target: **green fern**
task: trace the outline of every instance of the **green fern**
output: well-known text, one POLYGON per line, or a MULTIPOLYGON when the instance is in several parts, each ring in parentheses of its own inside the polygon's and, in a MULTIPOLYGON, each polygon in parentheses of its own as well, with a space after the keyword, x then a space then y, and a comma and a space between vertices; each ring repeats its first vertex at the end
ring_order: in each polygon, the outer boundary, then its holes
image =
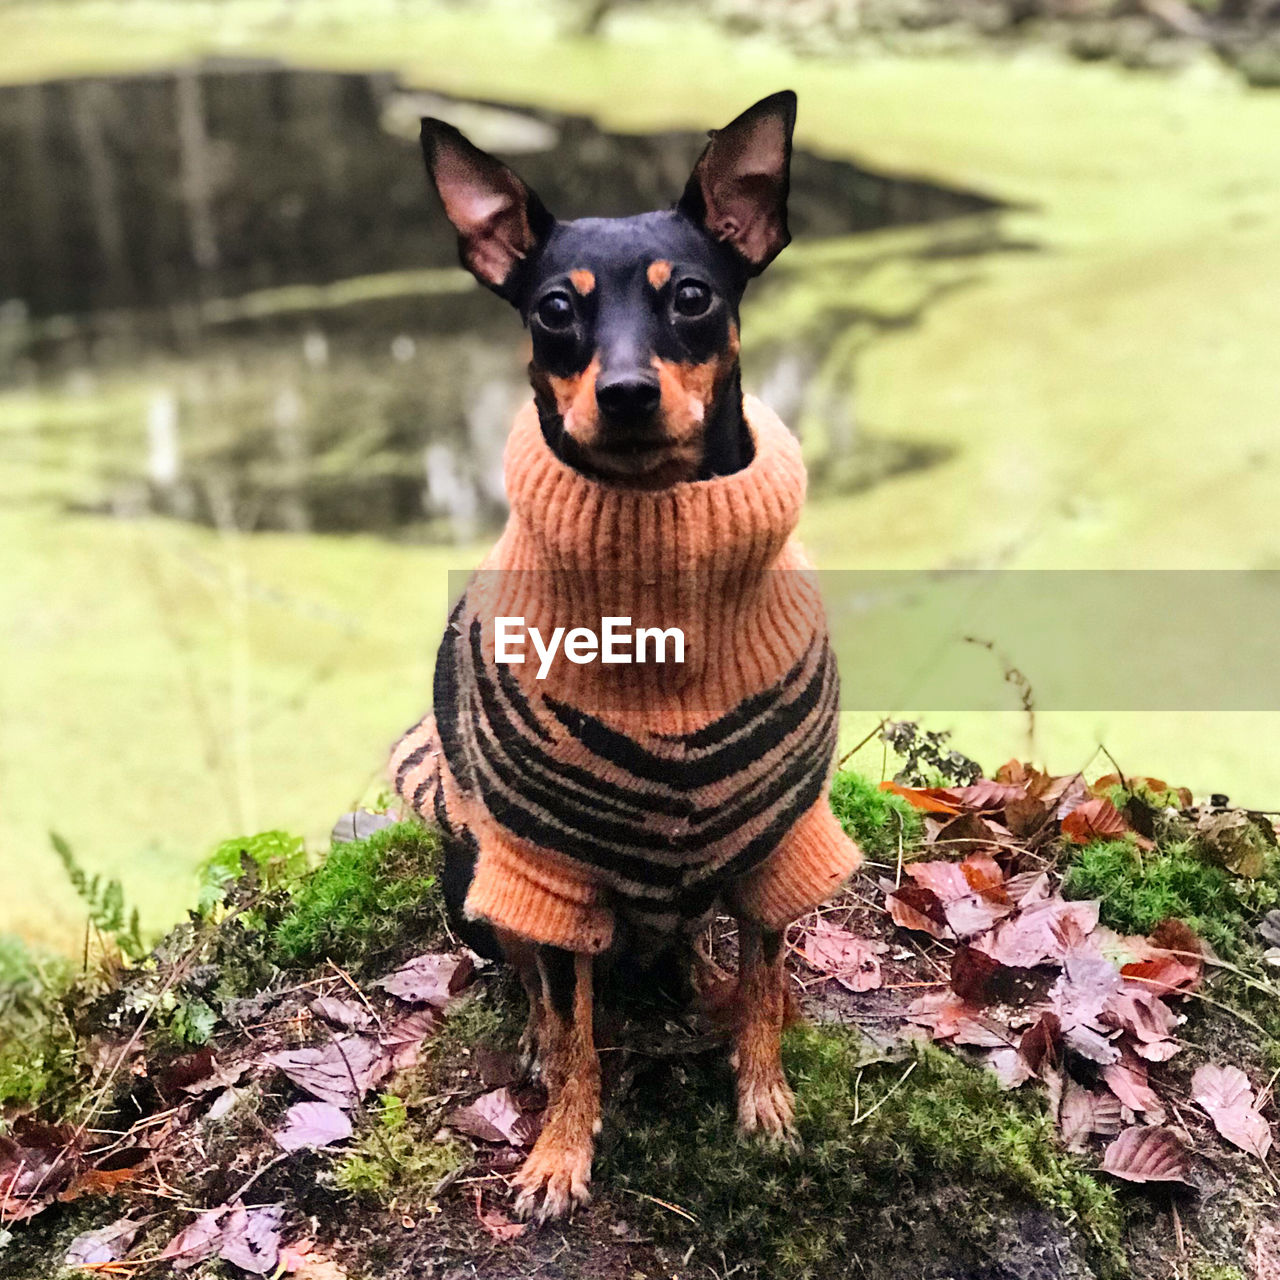
POLYGON ((67 841, 57 833, 50 831, 50 837, 53 848, 77 894, 88 908, 90 921, 101 934, 112 938, 126 957, 135 961, 141 959, 147 949, 141 937, 138 909, 127 910, 122 882, 114 878, 105 880, 97 873, 89 875, 79 863, 67 841))

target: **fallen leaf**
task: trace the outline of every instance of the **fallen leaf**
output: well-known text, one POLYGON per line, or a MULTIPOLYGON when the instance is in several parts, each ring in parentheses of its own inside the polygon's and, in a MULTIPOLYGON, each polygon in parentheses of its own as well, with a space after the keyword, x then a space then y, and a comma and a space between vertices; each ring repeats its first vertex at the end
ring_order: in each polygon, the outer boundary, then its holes
POLYGON ((511 1220, 502 1211, 484 1208, 481 1189, 477 1187, 474 1192, 474 1200, 476 1216, 482 1227, 496 1240, 504 1241, 516 1238, 525 1232, 527 1224, 511 1220))
POLYGON ((1018 1005, 1025 1003, 1037 994, 1040 984, 1034 970, 1014 969, 969 946, 961 944, 952 957, 950 976, 952 989, 959 998, 968 1004, 980 1007, 993 1004, 1018 1005))
POLYGON ((268 1274, 277 1270, 280 1248, 280 1226, 284 1211, 281 1205, 259 1206, 247 1209, 240 1204, 231 1209, 222 1227, 219 1254, 223 1259, 252 1274, 268 1274))
POLYGON ((71 1127, 49 1125, 31 1121, 24 1117, 15 1121, 9 1135, 0 1135, 0 1221, 23 1221, 48 1207, 73 1178, 80 1167, 81 1156, 71 1127))
POLYGON ((1074 807, 1062 820, 1062 832, 1076 843, 1084 844, 1094 840, 1119 838, 1128 833, 1131 829, 1114 805, 1106 798, 1097 797, 1083 801, 1074 807))
POLYGON ((1091 1135, 1112 1136, 1120 1132, 1122 1122, 1120 1102, 1113 1094, 1096 1093, 1083 1087, 1068 1075, 1065 1079, 1058 1114, 1059 1128, 1068 1149, 1079 1152, 1086 1149, 1091 1135))
POLYGON ((62 1265, 69 1267, 88 1267, 119 1261, 127 1254, 145 1220, 122 1218, 107 1226, 78 1235, 67 1249, 62 1265))
POLYGON ((421 955, 412 959, 391 974, 373 983, 407 1003, 427 1004, 442 1010, 469 982, 474 972, 474 964, 468 957, 443 953, 421 955))
POLYGON ((1175 1182, 1188 1185, 1190 1169, 1188 1151, 1170 1130, 1159 1126, 1139 1127, 1125 1129, 1105 1150, 1102 1163, 1103 1170, 1125 1180, 1138 1183, 1155 1182, 1175 1182))
POLYGON ((1023 1033, 1018 1050, 1033 1072, 1039 1074, 1045 1066, 1057 1066, 1061 1060, 1061 1046, 1062 1038, 1060 1022, 1056 1014, 1046 1010, 1037 1021, 1023 1033))
POLYGON ((962 1001, 950 991, 928 993, 916 999, 907 1009, 907 1020, 929 1029, 932 1039, 985 1048, 1011 1047, 1011 1035, 992 1020, 983 1018, 980 1011, 962 1001))
POLYGON ((58 1202, 70 1202, 85 1196, 113 1194, 123 1183, 130 1181, 143 1171, 152 1154, 148 1148, 132 1147, 114 1153, 97 1165, 79 1169, 64 1189, 57 1194, 58 1202))
POLYGON ((1102 1075, 1105 1082, 1122 1104, 1134 1112, 1142 1112, 1154 1124, 1163 1124, 1166 1115, 1165 1109, 1158 1096, 1149 1085, 1146 1064, 1134 1059, 1124 1059, 1103 1067, 1102 1075))
POLYGON ((1002 1047, 991 1050, 986 1059, 987 1066, 996 1074, 1002 1088, 1009 1089, 1017 1088, 1026 1081, 1036 1076, 1017 1048, 1002 1047))
POLYGON ((904 884, 886 895, 886 907, 894 923, 903 928, 925 933, 934 938, 945 938, 949 932, 944 908, 936 893, 915 883, 904 884))
POLYGON ((1192 1096, 1207 1112, 1220 1135, 1237 1147, 1264 1160, 1271 1146, 1272 1136, 1269 1124, 1257 1109, 1254 1092, 1245 1073, 1237 1067, 1208 1064, 1197 1069, 1192 1079, 1192 1096))
POLYGON ((298 1086, 317 1099, 341 1107, 352 1107, 386 1074, 389 1064, 379 1043, 364 1036, 346 1035, 336 1037, 328 1043, 317 1047, 279 1051, 265 1055, 264 1062, 281 1070, 298 1086))
POLYGON ((881 984, 880 956, 889 949, 883 942, 862 938, 845 929, 829 924, 823 916, 816 916, 812 925, 805 928, 800 951, 807 964, 826 977, 834 979, 851 991, 858 992, 878 989, 881 984))
POLYGON ((926 820, 927 833, 926 843, 945 846, 948 850, 956 852, 975 852, 984 848, 1009 842, 1011 833, 1000 824, 974 813, 964 813, 944 821, 932 818, 926 820))
POLYGON ((1138 1043, 1134 1047, 1135 1052, 1144 1059, 1153 1062, 1161 1062, 1166 1061, 1179 1052, 1179 1046, 1176 1041, 1170 1039, 1138 1043))
POLYGON ((339 1029, 353 1031, 366 1031, 374 1025, 374 1019, 366 1008, 354 1001, 336 997, 320 996, 311 1001, 309 1007, 314 1014, 339 1029))
POLYGON ((1097 900, 1066 901, 1056 896, 1031 904, 1016 915, 999 923, 993 932, 977 944, 983 951, 1005 964, 1019 968, 1030 968, 1049 960, 1061 960, 1069 948, 1066 942, 1069 936, 1086 936, 1097 927, 1099 904, 1097 900))
POLYGON ((161 1260, 171 1260, 176 1269, 185 1270, 213 1256, 219 1251, 222 1235, 221 1223, 227 1212, 226 1205, 201 1214, 172 1238, 159 1255, 161 1260))
POLYGON ((1167 1039, 1177 1022, 1177 1016, 1159 998, 1154 992, 1136 983, 1124 979, 1122 987, 1111 995, 1101 1015, 1103 1025, 1116 1027, 1132 1035, 1140 1042, 1150 1044, 1167 1039))
POLYGON ((951 791, 945 788, 915 788, 907 787, 892 781, 886 781, 879 784, 879 789, 899 796, 915 807, 925 812, 955 815, 961 812, 961 806, 951 791))
POLYGON ((1019 784, 988 779, 980 779, 972 784, 950 789, 950 794, 954 795, 963 808, 975 812, 994 812, 1004 809, 1008 804, 1028 799, 1024 787, 1019 784))
POLYGON ((1196 835, 1200 854, 1244 878, 1258 878, 1265 869, 1268 849, 1274 841, 1268 841, 1244 810, 1227 810, 1223 812, 1202 813, 1196 824, 1196 835))
POLYGON ((1020 839, 1029 839, 1045 828, 1053 815, 1051 809, 1040 799, 1030 796, 1024 795, 1007 803, 1003 810, 1004 825, 1009 829, 1012 835, 1020 839))
POLYGON ((387 1027, 380 1038, 384 1050, 388 1055, 388 1071, 399 1071, 408 1069, 418 1063, 422 1044, 440 1026, 441 1018, 435 1008, 427 1008, 410 1012, 387 1027))
POLYGON ((468 1106, 454 1110, 447 1119, 449 1127, 485 1142, 500 1142, 518 1146, 527 1146, 531 1141, 534 1125, 529 1115, 520 1109, 510 1088, 504 1087, 483 1094, 468 1106))
POLYGON ((293 1105, 285 1114, 285 1124, 272 1133, 276 1141, 286 1152, 306 1148, 320 1148, 350 1137, 353 1131, 350 1118, 341 1108, 327 1102, 302 1102, 293 1105))

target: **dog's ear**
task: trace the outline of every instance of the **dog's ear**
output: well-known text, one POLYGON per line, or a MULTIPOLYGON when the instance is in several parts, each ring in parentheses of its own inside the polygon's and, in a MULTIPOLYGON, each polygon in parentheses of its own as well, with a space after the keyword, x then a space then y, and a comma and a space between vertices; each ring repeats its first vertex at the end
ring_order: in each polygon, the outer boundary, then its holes
POLYGON ((786 215, 792 139, 796 110, 796 94, 785 89, 754 104, 721 130, 713 131, 676 207, 717 239, 730 245, 742 259, 749 275, 758 275, 790 241, 786 215))
POLYGON ((482 283, 518 306, 520 302, 523 266, 548 236, 555 221, 534 192, 505 164, 475 146, 453 126, 429 116, 422 120, 421 141, 428 173, 443 204, 446 215, 458 232, 460 261, 482 283))

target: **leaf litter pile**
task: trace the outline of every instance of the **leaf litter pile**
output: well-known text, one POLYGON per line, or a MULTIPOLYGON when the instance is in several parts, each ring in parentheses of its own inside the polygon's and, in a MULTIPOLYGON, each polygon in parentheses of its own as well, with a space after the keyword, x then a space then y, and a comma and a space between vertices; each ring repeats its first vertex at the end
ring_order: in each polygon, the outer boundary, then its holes
MULTIPOLYGON (((992 1070, 1006 1089, 1041 1087, 1066 1149, 1096 1156, 1102 1171, 1126 1182, 1195 1184, 1192 1165, 1208 1124, 1231 1146, 1259 1160, 1270 1182, 1274 1072, 1256 1088, 1239 1065, 1203 1062, 1188 1081, 1173 1061, 1184 1047, 1180 1033, 1214 968, 1232 968, 1183 920, 1165 918, 1148 934, 1125 934, 1100 923, 1101 901, 1062 897, 1062 849, 1102 841, 1128 841, 1136 858, 1160 856, 1151 834, 1162 822, 1201 832, 1214 859, 1235 871, 1261 873, 1261 850, 1276 846, 1276 830, 1269 817, 1224 808, 1198 811, 1189 793, 1154 779, 1106 775, 1089 786, 1080 774, 1054 777, 1012 760, 993 778, 952 787, 881 784, 924 815, 924 847, 887 873, 865 876, 852 893, 794 927, 791 938, 806 988, 816 980, 879 998, 845 1008, 849 1017, 876 1026, 885 1042, 916 1035, 955 1049, 992 1070), (1125 813, 1108 796, 1117 787, 1129 792, 1125 813), (1247 855, 1225 834, 1246 832, 1247 855)), ((1264 939, 1278 913, 1272 911, 1261 929, 1264 939)))
MULTIPOLYGON (((497 975, 460 948, 411 953, 402 937, 398 963, 353 974, 331 957, 306 972, 273 967, 271 980, 220 1004, 207 1045, 179 1053, 154 1024, 171 991, 197 989, 230 919, 261 906, 247 860, 244 875, 228 887, 229 916, 194 915, 141 966, 124 966, 95 1010, 103 1029, 79 1044, 86 1094, 54 1122, 31 1107, 6 1106, 0 1131, 0 1275, 7 1247, 26 1226, 77 1208, 85 1229, 60 1245, 55 1265, 98 1275, 205 1272, 333 1280, 374 1267, 343 1239, 344 1206, 372 1187, 406 1234, 392 1248, 416 1241, 417 1275, 527 1274, 529 1254, 502 1265, 503 1251, 530 1245, 537 1233, 508 1214, 507 1182, 539 1134, 546 1094, 522 1073, 514 1049, 466 1041, 497 975), (420 1252, 447 1220, 486 1267, 454 1272, 420 1252), (428 1153, 406 1154, 401 1127, 412 1111, 428 1153), (402 1194, 384 1178, 412 1163, 417 1182, 402 1194), (129 986, 144 970, 147 1001, 129 986), (115 1214, 84 1213, 101 1199, 115 1214)), ((1214 983, 1239 970, 1185 920, 1167 917, 1136 933, 1108 926, 1104 901, 1064 893, 1064 872, 1084 850, 1121 848, 1140 865, 1171 839, 1194 838, 1223 874, 1247 880, 1275 862, 1272 820, 1218 803, 1203 805, 1153 779, 1054 777, 1013 761, 988 779, 973 775, 954 787, 882 783, 880 791, 921 817, 922 838, 903 840, 901 819, 842 897, 789 932, 791 977, 809 1020, 856 1025, 883 1061, 911 1057, 913 1041, 929 1041, 990 1070, 1006 1090, 1040 1091, 1066 1153, 1142 1196, 1169 1187, 1180 1249, 1183 1240, 1176 1198, 1216 1192, 1225 1171, 1244 1171, 1254 1200, 1274 1205, 1276 1180, 1271 1170, 1275 1079, 1256 1052, 1232 1061, 1230 1033, 1208 1046, 1186 1033, 1207 1011, 1227 1019, 1214 983)), ((603 1185, 587 1275, 675 1274, 680 1268, 614 1208, 603 1185)), ((691 1060, 719 1041, 704 1025, 668 1022, 641 1057, 691 1060)), ((1250 1234, 1258 1280, 1280 1278, 1280 1233, 1264 1226, 1250 1234)), ((723 918, 706 941, 712 956, 732 966, 735 936, 723 918)), ((1280 912, 1270 911, 1258 929, 1269 963, 1280 961, 1280 912)), ((609 1055, 616 1089, 625 1089, 629 1068, 609 1055)), ((665 1212, 697 1222, 683 1206, 647 1196, 665 1212)), ((892 1088, 911 1089, 910 1062, 892 1088)), ((390 819, 362 814, 370 830, 390 819)))

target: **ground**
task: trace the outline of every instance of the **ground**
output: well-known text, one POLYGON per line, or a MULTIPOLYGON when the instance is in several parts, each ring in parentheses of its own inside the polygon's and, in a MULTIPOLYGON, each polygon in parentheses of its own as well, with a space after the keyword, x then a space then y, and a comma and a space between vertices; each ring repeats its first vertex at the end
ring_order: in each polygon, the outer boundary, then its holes
MULTIPOLYGON (((366 814, 372 835, 336 845, 318 869, 304 870, 300 841, 274 833, 224 844, 208 867, 199 906, 152 954, 135 953, 128 923, 104 886, 83 886, 100 929, 101 961, 79 976, 11 964, 0 1065, 0 1196, 4 1274, 47 1280, 78 1236, 125 1220, 137 1237, 102 1274, 148 1273, 197 1211, 218 1212, 224 1261, 191 1256, 194 1276, 238 1276, 246 1266, 226 1205, 269 1216, 265 1259, 304 1278, 743 1275, 803 1280, 839 1269, 876 1278, 1118 1276, 1274 1280, 1267 1260, 1276 1187, 1267 1164, 1216 1134, 1199 1074, 1204 1067, 1243 1068, 1270 1144, 1270 1085, 1280 1064, 1280 1019, 1265 949, 1280 888, 1273 828, 1235 811, 1260 842, 1244 876, 1229 866, 1254 847, 1218 841, 1221 820, 1151 779, 1049 777, 1010 762, 995 779, 881 789, 852 772, 838 775, 832 803, 868 855, 865 870, 834 903, 792 930, 789 969, 802 1016, 784 1041, 802 1143, 792 1150, 737 1138, 722 1023, 657 994, 626 1002, 604 1058, 608 1102, 589 1212, 538 1231, 512 1220, 508 1181, 535 1133, 544 1095, 521 1075, 515 1052, 524 1014, 516 982, 498 967, 475 967, 452 946, 435 887, 438 845, 430 829, 366 814), (1089 998, 1060 955, 1094 956, 1115 984, 1125 955, 1143 955, 1161 996, 1141 1017, 1049 1034, 1048 1058, 1029 1048, 1041 1009, 1068 1011, 1089 998), (1032 970, 989 964, 979 985, 961 963, 977 947, 1023 946, 1036 907, 1075 921, 1032 970), (1173 1141, 1180 1169, 1170 1184, 1111 1167, 1114 1134, 1173 1141), (1098 1049, 1113 1043, 1156 1092, 1123 1114, 1103 1081, 1098 1049), (282 1150, 273 1133, 335 1119, 348 1135, 321 1149, 282 1150), (1085 1128, 1065 1098, 1091 1099, 1085 1128), (1155 841, 1140 834, 1153 814, 1162 827, 1155 841), (1166 911, 1189 923, 1171 936, 1166 911)), ((727 917, 705 939, 712 957, 732 970, 737 939, 727 917)), ((924 780, 962 761, 923 739, 924 780)))

